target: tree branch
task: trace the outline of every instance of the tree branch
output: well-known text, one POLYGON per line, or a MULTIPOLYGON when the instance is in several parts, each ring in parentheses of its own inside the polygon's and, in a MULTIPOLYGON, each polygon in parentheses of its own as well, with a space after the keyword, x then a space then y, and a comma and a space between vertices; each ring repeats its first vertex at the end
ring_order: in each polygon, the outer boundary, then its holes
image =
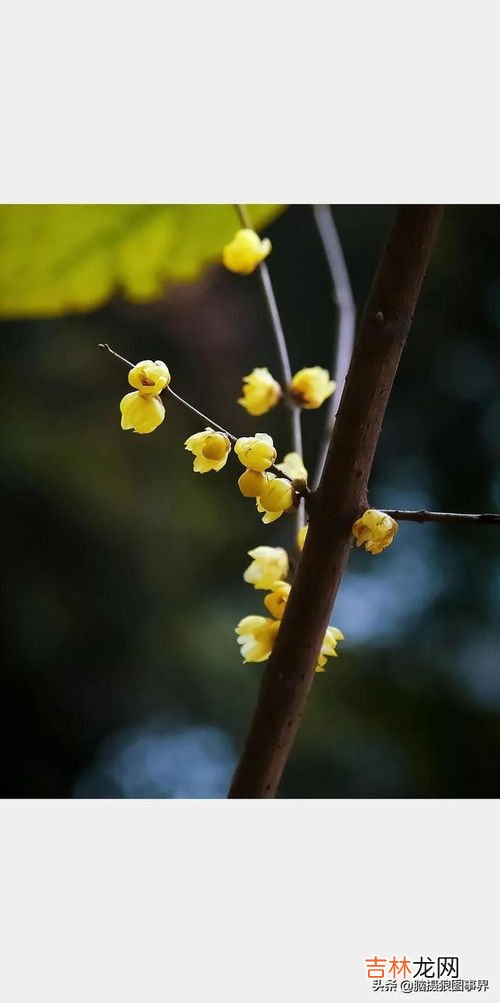
POLYGON ((486 513, 474 514, 435 512, 424 510, 398 510, 380 509, 386 514, 399 521, 410 521, 419 523, 432 522, 448 524, 492 524, 496 525, 500 524, 500 514, 494 513, 486 513))
POLYGON ((320 480, 330 442, 336 416, 352 356, 355 334, 356 310, 348 272, 341 244, 331 211, 331 207, 327 205, 317 205, 312 208, 329 269, 332 282, 333 299, 337 309, 337 318, 333 360, 332 376, 336 383, 335 391, 328 401, 327 406, 324 431, 319 447, 316 479, 315 484, 320 480))
POLYGON ((333 605, 352 545, 352 524, 366 505, 368 480, 390 392, 411 323, 442 210, 437 206, 404 206, 399 208, 378 268, 361 324, 323 473, 311 513, 309 530, 280 629, 262 683, 249 735, 229 792, 230 798, 271 798, 275 795, 305 708, 306 701, 314 679, 316 664, 333 605))

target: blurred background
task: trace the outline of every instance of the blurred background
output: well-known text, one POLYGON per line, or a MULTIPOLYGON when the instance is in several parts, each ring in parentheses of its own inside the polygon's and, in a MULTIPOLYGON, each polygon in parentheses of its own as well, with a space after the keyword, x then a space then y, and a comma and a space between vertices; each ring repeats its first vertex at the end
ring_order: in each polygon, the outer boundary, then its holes
MULTIPOLYGON (((233 457, 220 474, 195 475, 183 441, 201 426, 169 399, 165 423, 151 436, 121 432, 118 403, 128 389, 126 368, 96 347, 103 340, 129 359, 165 359, 176 391, 238 435, 269 430, 283 455, 290 447, 281 409, 252 420, 236 403, 243 375, 264 364, 280 376, 257 276, 242 279, 214 265, 195 283, 171 286, 155 303, 138 305, 117 298, 95 312, 56 319, 2 322, 3 627, 1 796, 46 798, 223 797, 253 712, 263 665, 242 665, 234 633, 236 622, 249 613, 263 613, 262 594, 242 582, 248 550, 261 544, 290 546, 292 520, 264 526, 235 486, 239 470, 233 457)), ((498 797, 500 790, 500 532, 496 526, 448 527, 403 523, 393 546, 379 557, 354 552, 331 620, 346 634, 338 657, 316 681, 281 790, 281 797, 498 797)), ((371 505, 478 512, 500 508, 500 206, 448 207, 385 421, 371 482, 371 505)), ((336 317, 329 277, 310 205, 291 206, 265 230, 274 244, 269 265, 295 370, 306 364, 330 366, 336 317)), ((394 208, 388 206, 333 206, 358 309, 363 307, 394 208)), ((323 409, 303 414, 306 466, 313 471, 322 424, 323 409)))

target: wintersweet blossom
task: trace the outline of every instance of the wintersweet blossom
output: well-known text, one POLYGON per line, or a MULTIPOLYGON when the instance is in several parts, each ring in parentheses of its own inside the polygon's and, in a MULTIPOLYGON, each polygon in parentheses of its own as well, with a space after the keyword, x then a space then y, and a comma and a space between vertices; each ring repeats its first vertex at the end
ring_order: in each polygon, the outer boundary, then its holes
MULTIPOLYGON (((268 618, 260 616, 251 615, 242 619, 238 624, 235 630, 238 642, 241 646, 241 652, 244 662, 263 662, 270 656, 281 624, 281 620, 268 618)), ((338 642, 345 639, 343 634, 337 627, 328 627, 326 631, 316 667, 316 672, 324 672, 328 657, 339 657, 336 649, 338 642)))
POLYGON ((318 662, 316 668, 316 672, 321 672, 325 671, 325 667, 328 657, 339 657, 336 648, 338 641, 345 639, 342 631, 335 627, 329 626, 326 631, 322 647, 318 658, 318 662))
POLYGON ((272 584, 270 593, 264 599, 264 604, 273 617, 281 621, 291 588, 290 584, 284 581, 277 581, 272 584))
POLYGON ((218 471, 224 466, 227 460, 231 447, 228 437, 221 432, 215 431, 208 426, 205 431, 193 434, 185 442, 185 448, 193 453, 195 457, 193 465, 193 470, 202 474, 213 470, 218 471))
POLYGON ((277 404, 282 395, 280 384, 276 381, 266 367, 256 368, 249 374, 243 377, 242 397, 237 402, 251 415, 257 417, 266 413, 277 404))
POLYGON ((282 462, 275 466, 284 473, 293 481, 298 481, 307 484, 308 473, 305 467, 301 456, 295 452, 287 453, 282 462))
POLYGON ((258 512, 263 514, 262 523, 267 524, 275 521, 286 511, 290 510, 294 505, 298 497, 295 492, 291 483, 287 479, 277 477, 272 473, 267 473, 267 483, 262 493, 256 499, 256 504, 258 512))
POLYGON ((280 518, 284 511, 269 512, 263 507, 260 501, 260 497, 256 497, 256 504, 257 510, 262 516, 262 523, 269 524, 275 521, 280 518))
POLYGON ((269 656, 273 648, 275 639, 280 626, 280 621, 261 616, 251 615, 245 617, 240 621, 235 629, 238 643, 241 647, 241 652, 244 662, 264 662, 269 656))
POLYGON ((239 438, 234 446, 235 452, 243 466, 251 470, 259 472, 265 471, 274 464, 277 454, 271 436, 265 433, 256 433, 255 436, 239 438))
POLYGON ((293 377, 290 386, 290 392, 292 397, 298 405, 305 409, 314 409, 319 408, 335 389, 336 383, 330 379, 328 371, 318 366, 300 369, 293 377))
POLYGON ((264 473, 246 469, 242 475, 238 478, 238 486, 240 491, 244 497, 254 498, 258 497, 267 484, 267 475, 264 473))
POLYGON ((122 429, 127 430, 131 429, 137 433, 144 434, 152 432, 163 422, 165 415, 165 407, 158 396, 146 396, 134 390, 123 397, 120 403, 120 410, 122 415, 121 422, 122 429))
POLYGON ((131 386, 145 396, 157 395, 169 385, 171 378, 169 370, 165 363, 161 361, 144 360, 138 363, 129 371, 128 380, 131 386))
POLYGON ((353 524, 352 531, 357 547, 364 545, 366 551, 374 555, 379 554, 391 544, 398 529, 398 523, 385 513, 374 509, 369 509, 353 524))
POLYGON ((272 246, 268 238, 261 240, 255 230, 244 228, 237 231, 231 242, 226 245, 223 250, 223 263, 228 270, 243 275, 251 274, 257 267, 271 252, 272 246))
POLYGON ((308 525, 305 525, 299 529, 297 533, 296 540, 299 551, 302 551, 304 545, 308 530, 308 525))
POLYGON ((262 507, 266 512, 284 512, 293 506, 296 496, 292 485, 288 479, 277 477, 269 477, 264 489, 259 496, 259 500, 262 507))
POLYGON ((254 560, 244 572, 243 579, 257 589, 269 590, 276 581, 284 579, 288 575, 289 563, 287 551, 280 547, 258 546, 247 553, 254 560))

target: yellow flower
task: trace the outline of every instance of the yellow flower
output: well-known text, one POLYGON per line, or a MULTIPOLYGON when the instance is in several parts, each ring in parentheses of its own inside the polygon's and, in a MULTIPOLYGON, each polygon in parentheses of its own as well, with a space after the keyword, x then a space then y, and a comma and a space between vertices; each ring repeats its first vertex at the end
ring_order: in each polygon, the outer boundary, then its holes
POLYGON ((380 553, 391 544, 398 529, 398 525, 396 521, 382 511, 369 509, 353 524, 352 531, 358 548, 364 544, 366 551, 375 555, 380 553))
POLYGON ((330 379, 328 371, 318 366, 301 369, 295 374, 290 385, 290 392, 296 403, 305 409, 314 409, 319 408, 335 389, 336 383, 330 379))
POLYGON ((254 471, 263 472, 273 465, 276 459, 277 455, 272 438, 265 433, 257 433, 255 436, 238 438, 234 448, 235 452, 243 466, 254 471))
POLYGON ((278 620, 282 618, 291 588, 289 583, 282 581, 276 581, 272 586, 269 594, 264 599, 264 603, 268 611, 278 620))
POLYGON ((259 546, 248 552, 249 556, 253 558, 252 562, 245 571, 243 576, 244 580, 256 589, 270 589, 276 581, 284 579, 288 575, 289 565, 287 551, 280 547, 259 546))
POLYGON ((154 395, 158 395, 165 387, 169 385, 171 378, 170 373, 166 365, 161 361, 156 361, 146 360, 136 364, 130 371, 128 375, 128 380, 131 386, 145 396, 154 395))
POLYGON ((322 647, 318 658, 318 662, 316 668, 316 672, 323 672, 328 657, 338 657, 336 649, 337 641, 345 639, 343 634, 338 628, 329 626, 326 631, 322 647))
POLYGON ((302 551, 305 541, 306 536, 308 531, 308 525, 305 525, 298 530, 296 540, 299 551, 302 551))
POLYGON ((283 511, 271 512, 267 512, 264 508, 260 502, 260 498, 257 496, 256 501, 257 511, 263 515, 262 522, 265 524, 269 524, 277 520, 283 513, 283 511))
POLYGON ((157 396, 143 396, 140 392, 134 391, 124 396, 120 403, 120 409, 122 414, 121 423, 122 429, 127 430, 131 429, 140 434, 145 434, 153 431, 163 422, 165 415, 165 410, 162 402, 157 396))
POLYGON ((237 231, 231 242, 226 245, 223 250, 223 262, 227 269, 238 274, 247 275, 252 273, 257 267, 271 252, 271 242, 266 238, 261 240, 256 232, 251 229, 244 228, 237 231))
POLYGON ((282 478, 277 478, 275 474, 270 472, 266 474, 266 484, 261 494, 256 499, 256 504, 258 512, 263 514, 262 522, 268 524, 278 519, 282 514, 293 506, 297 497, 290 482, 282 478))
POLYGON ((282 394, 280 385, 272 376, 267 368, 254 368, 251 374, 243 377, 243 396, 236 401, 252 416, 262 416, 278 403, 282 394))
POLYGON ((244 497, 257 498, 267 483, 267 474, 248 469, 247 468, 238 480, 238 485, 240 490, 244 497))
POLYGON ((242 618, 235 630, 238 642, 241 646, 241 652, 244 662, 261 662, 266 660, 271 653, 280 624, 279 620, 253 615, 242 618))
POLYGON ((276 464, 277 468, 287 475, 292 481, 298 481, 304 484, 307 484, 308 473, 305 467, 302 459, 299 454, 295 452, 292 452, 285 455, 285 456, 281 464, 276 464))
POLYGON ((292 507, 296 496, 290 481, 284 478, 276 477, 269 477, 266 485, 259 497, 260 504, 266 512, 283 512, 292 507))
POLYGON ((204 473, 212 470, 219 471, 226 463, 231 447, 229 439, 221 432, 215 431, 209 427, 204 431, 194 434, 185 441, 185 448, 193 453, 195 457, 192 469, 196 472, 204 473))

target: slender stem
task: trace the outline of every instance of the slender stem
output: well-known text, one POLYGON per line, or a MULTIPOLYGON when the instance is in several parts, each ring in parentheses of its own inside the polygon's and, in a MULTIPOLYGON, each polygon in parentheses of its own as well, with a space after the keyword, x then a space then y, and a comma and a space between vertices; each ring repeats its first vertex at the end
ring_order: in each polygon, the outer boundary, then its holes
POLYGON ((134 364, 119 354, 115 351, 106 343, 101 343, 96 346, 99 348, 104 349, 124 363, 130 367, 128 368, 133 368, 134 364))
POLYGON ((400 359, 415 310, 442 210, 440 206, 406 205, 399 208, 380 261, 361 324, 324 469, 311 513, 309 529, 280 627, 262 682, 257 704, 244 749, 228 795, 233 798, 274 798, 305 709, 335 598, 352 548, 352 524, 366 505, 367 486, 383 420, 400 359))
POLYGON ((351 358, 354 345, 356 317, 356 310, 349 276, 341 244, 330 206, 326 205, 315 205, 312 210, 331 276, 333 297, 337 310, 337 317, 333 359, 332 376, 336 383, 335 391, 327 402, 324 432, 320 443, 315 484, 319 482, 324 465, 351 358))
MULTIPOLYGON (((292 378, 292 374, 286 341, 268 269, 265 260, 259 264, 258 269, 259 278, 263 289, 266 304, 277 347, 280 362, 282 379, 284 384, 284 390, 286 394, 292 378)), ((244 228, 252 228, 248 212, 247 206, 243 204, 236 204, 235 207, 241 222, 244 228)))
MULTIPOLYGON (((284 394, 284 399, 290 413, 290 427, 293 451, 303 456, 301 421, 301 409, 292 402, 288 392, 292 377, 292 373, 286 341, 276 300, 267 264, 264 260, 258 267, 258 273, 279 357, 284 394)), ((251 228, 251 222, 246 204, 235 204, 235 208, 243 228, 251 228)), ((304 523, 304 506, 300 504, 297 510, 297 528, 301 528, 304 523)))
POLYGON ((384 512, 396 520, 403 521, 410 521, 420 523, 430 522, 456 524, 491 524, 496 525, 500 524, 500 513, 482 513, 478 514, 434 512, 425 510, 398 510, 380 509, 384 512))
POLYGON ((174 398, 187 409, 211 427, 218 430, 234 443, 237 441, 237 437, 213 420, 205 415, 192 405, 182 398, 169 386, 166 387, 164 392, 166 392, 174 398))
MULTIPOLYGON (((234 443, 237 441, 237 437, 212 419, 205 415, 175 392, 169 384, 163 391, 171 396, 179 403, 200 419, 211 427, 223 433, 228 439, 234 443)), ((104 349, 131 368, 135 365, 116 352, 106 343, 102 343, 96 347, 104 349)), ((277 476, 292 482, 293 478, 290 477, 274 464, 268 469, 277 476)), ((309 488, 306 487, 296 492, 304 499, 310 495, 309 488)), ((298 507, 302 507, 302 502, 300 502, 298 507)))

